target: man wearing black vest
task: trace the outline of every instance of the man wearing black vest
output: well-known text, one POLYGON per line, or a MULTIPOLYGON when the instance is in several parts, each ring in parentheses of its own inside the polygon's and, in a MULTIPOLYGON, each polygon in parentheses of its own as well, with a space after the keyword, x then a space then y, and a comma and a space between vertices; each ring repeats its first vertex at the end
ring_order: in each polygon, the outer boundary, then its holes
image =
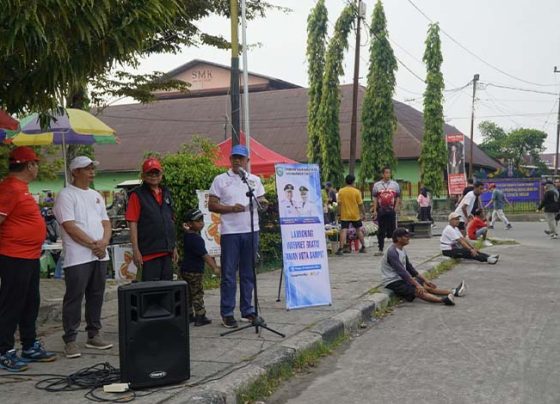
POLYGON ((163 170, 159 161, 150 157, 143 163, 142 170, 143 183, 131 192, 125 217, 129 224, 131 241, 133 249, 133 260, 139 271, 142 281, 165 280, 173 280, 172 262, 177 262, 178 256, 176 246, 176 239, 175 220, 171 195, 168 189, 160 185, 162 180, 163 170))

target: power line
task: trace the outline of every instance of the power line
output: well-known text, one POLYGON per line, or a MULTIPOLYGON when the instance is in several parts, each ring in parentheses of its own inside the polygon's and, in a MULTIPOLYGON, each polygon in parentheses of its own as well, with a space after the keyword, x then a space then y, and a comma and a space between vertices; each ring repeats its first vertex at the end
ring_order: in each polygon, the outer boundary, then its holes
MULTIPOLYGON (((545 84, 532 82, 518 77, 511 74, 488 62, 473 52, 463 45, 449 34, 440 26, 441 32, 457 45, 471 55, 486 65, 495 70, 511 78, 528 84, 545 87, 550 86, 557 86, 557 84, 545 84)), ((407 0, 419 13, 432 23, 435 22, 427 15, 411 0, 407 0)))
POLYGON ((495 83, 479 83, 482 85, 499 88, 512 90, 517 91, 527 92, 540 94, 557 96, 557 93, 545 91, 531 89, 515 87, 497 84, 495 83))

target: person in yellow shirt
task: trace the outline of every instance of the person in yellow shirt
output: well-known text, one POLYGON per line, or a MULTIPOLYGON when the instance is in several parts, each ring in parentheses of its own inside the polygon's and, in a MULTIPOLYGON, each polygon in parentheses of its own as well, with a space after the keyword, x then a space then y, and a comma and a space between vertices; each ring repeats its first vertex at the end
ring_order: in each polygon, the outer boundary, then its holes
POLYGON ((354 185, 355 179, 354 175, 346 175, 345 181, 346 185, 339 190, 338 197, 338 211, 341 228, 340 237, 340 245, 336 255, 343 255, 343 252, 349 252, 348 250, 344 250, 346 243, 348 229, 350 224, 356 229, 361 245, 359 252, 364 253, 366 252, 363 232, 362 227, 362 221, 365 220, 365 210, 362 198, 361 193, 354 185))

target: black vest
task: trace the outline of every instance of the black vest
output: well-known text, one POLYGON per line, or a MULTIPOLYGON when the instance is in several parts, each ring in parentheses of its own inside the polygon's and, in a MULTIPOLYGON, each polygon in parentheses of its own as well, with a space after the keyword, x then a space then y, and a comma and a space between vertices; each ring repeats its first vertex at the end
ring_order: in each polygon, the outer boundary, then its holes
POLYGON ((168 188, 162 187, 162 194, 163 202, 160 207, 153 194, 147 185, 144 184, 131 191, 138 196, 141 207, 141 211, 138 223, 138 239, 139 249, 142 255, 144 255, 161 252, 172 252, 176 244, 176 234, 171 196, 168 188))

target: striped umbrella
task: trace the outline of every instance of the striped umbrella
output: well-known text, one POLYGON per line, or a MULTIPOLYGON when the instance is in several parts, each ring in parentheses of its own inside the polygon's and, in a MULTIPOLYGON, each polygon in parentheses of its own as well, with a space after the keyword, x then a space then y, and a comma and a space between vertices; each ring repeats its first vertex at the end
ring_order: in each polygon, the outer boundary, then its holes
POLYGON ((14 134, 18 130, 19 126, 19 122, 13 118, 7 113, 0 108, 0 141, 4 140, 7 137, 14 134))
POLYGON ((4 140, 5 143, 10 143, 19 146, 38 146, 56 144, 80 144, 84 145, 101 144, 113 144, 117 143, 117 139, 115 135, 115 131, 100 120, 88 112, 77 109, 67 108, 62 114, 58 113, 53 116, 47 128, 41 128, 38 114, 34 113, 26 116, 20 122, 20 132, 11 134, 7 133, 4 140))

